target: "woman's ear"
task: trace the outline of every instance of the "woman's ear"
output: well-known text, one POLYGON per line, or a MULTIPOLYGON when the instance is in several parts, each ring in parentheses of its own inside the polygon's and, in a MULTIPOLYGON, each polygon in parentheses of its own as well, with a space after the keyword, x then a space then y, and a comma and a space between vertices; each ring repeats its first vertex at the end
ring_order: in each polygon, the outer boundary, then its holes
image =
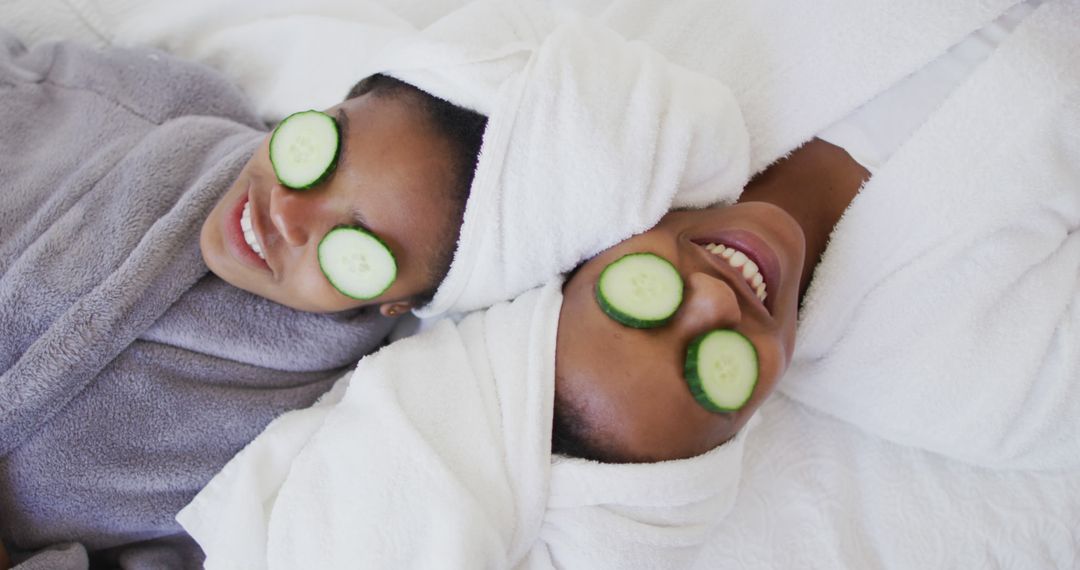
POLYGON ((382 303, 379 308, 381 315, 388 317, 395 317, 400 316, 411 310, 414 306, 412 302, 408 301, 399 301, 395 302, 382 303))

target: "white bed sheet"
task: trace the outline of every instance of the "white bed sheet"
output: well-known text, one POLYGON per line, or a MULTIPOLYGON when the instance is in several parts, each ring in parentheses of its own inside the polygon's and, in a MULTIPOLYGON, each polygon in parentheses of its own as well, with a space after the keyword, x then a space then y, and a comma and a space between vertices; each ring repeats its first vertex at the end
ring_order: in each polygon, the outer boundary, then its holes
MULTIPOLYGON (((1080 474, 1067 472, 1020 473, 986 470, 886 442, 776 394, 760 411, 763 420, 748 439, 743 484, 734 511, 720 523, 695 568, 1079 568, 1080 556, 1080 474)), ((315 3, 251 0, 230 1, 226 12, 218 1, 47 0, 0 0, 0 21, 29 42, 69 37, 99 45, 145 43, 221 68, 241 85, 269 121, 291 109, 332 104, 356 78, 341 71, 362 70, 363 53, 338 53, 314 63, 277 57, 283 40, 276 32, 302 22, 304 39, 323 37, 339 46, 371 45, 360 39, 366 27, 356 19, 372 14, 407 27, 421 26, 461 4, 464 0, 330 1, 315 3), (346 14, 334 7, 350 8, 346 14)))
POLYGON ((1080 474, 1073 472, 1006 472, 978 468, 931 453, 886 442, 777 394, 759 411, 763 419, 747 439, 742 487, 734 509, 722 522, 695 567, 700 570, 719 568, 1023 568, 1080 568, 1080 474))

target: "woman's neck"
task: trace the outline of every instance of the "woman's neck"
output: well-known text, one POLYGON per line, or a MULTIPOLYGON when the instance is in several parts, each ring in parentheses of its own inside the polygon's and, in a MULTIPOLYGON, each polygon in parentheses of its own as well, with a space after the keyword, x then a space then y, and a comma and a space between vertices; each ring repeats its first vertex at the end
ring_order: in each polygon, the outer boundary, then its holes
POLYGON ((805 293, 813 273, 826 247, 830 234, 842 215, 871 174, 840 148, 815 138, 768 167, 750 181, 740 198, 739 202, 758 201, 771 203, 786 210, 802 227, 806 242, 806 255, 800 282, 800 297, 805 293))

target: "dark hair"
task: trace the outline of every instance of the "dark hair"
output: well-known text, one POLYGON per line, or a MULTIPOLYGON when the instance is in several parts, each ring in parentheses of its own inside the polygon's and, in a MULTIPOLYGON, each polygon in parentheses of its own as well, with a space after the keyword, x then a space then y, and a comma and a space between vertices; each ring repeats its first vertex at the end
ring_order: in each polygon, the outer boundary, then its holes
MULTIPOLYGON (((453 259, 467 201, 475 172, 487 120, 483 115, 456 105, 428 93, 410 84, 384 74, 374 74, 362 80, 352 87, 347 95, 346 100, 369 94, 379 97, 401 98, 416 105, 437 133, 449 143, 453 172, 453 177, 445 187, 451 200, 452 208, 447 215, 454 225, 454 234, 444 241, 436 256, 436 262, 428 269, 430 278, 437 288, 448 272, 453 259)), ((411 299, 415 305, 420 306, 429 303, 435 291, 432 289, 411 299)))
MULTIPOLYGON (((587 419, 587 415, 583 409, 567 398, 560 391, 556 389, 554 400, 551 445, 552 443, 552 453, 606 463, 625 463, 634 461, 622 456, 610 446, 602 443, 601 437, 587 419)), ((563 382, 556 381, 557 385, 563 382)))

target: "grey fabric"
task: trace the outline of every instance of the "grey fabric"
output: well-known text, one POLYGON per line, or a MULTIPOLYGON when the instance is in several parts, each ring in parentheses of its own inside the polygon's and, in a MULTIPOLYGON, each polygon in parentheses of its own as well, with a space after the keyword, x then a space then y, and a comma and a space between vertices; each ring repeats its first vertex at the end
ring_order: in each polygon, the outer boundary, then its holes
POLYGON ((11 570, 85 570, 89 568, 89 558, 85 548, 80 543, 63 543, 44 549, 17 563, 11 570))
MULTIPOLYGON (((202 222, 266 133, 241 94, 211 70, 147 50, 98 51, 64 43, 25 48, 0 29, 0 331, 0 538, 23 553, 68 541, 85 545, 93 561, 97 551, 182 532, 172 516, 238 451, 281 411, 310 405, 346 369, 381 343, 393 323, 370 310, 330 315, 300 313, 229 286, 207 272, 197 245, 202 222)), ((111 550, 109 566, 150 568, 174 555, 143 546, 139 556, 111 550)), ((176 560, 192 560, 186 550, 176 560)))

